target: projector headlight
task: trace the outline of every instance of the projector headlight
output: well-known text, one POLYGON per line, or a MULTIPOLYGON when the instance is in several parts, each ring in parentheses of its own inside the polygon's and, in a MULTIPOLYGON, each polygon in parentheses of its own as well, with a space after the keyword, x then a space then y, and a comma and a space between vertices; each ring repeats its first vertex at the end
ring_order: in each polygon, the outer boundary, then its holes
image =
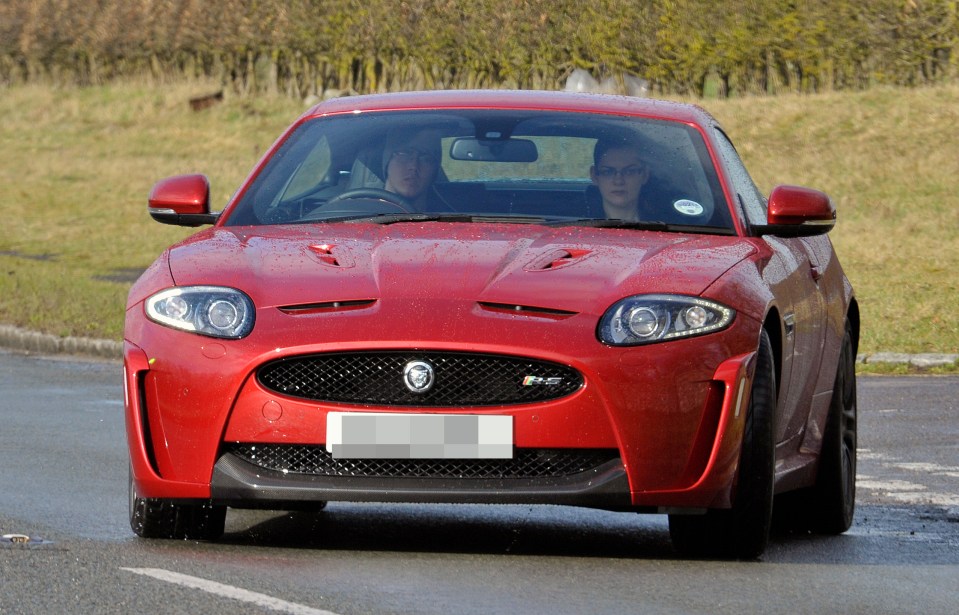
POLYGON ((735 310, 716 302, 695 297, 676 295, 637 295, 620 300, 608 309, 600 320, 597 335, 601 342, 612 345, 637 345, 683 338, 710 333, 726 328, 735 318, 735 310))
POLYGON ((146 299, 146 313, 151 320, 160 324, 185 331, 218 338, 237 339, 244 337, 251 332, 254 322, 254 307, 249 297, 241 291, 225 287, 203 286, 169 288, 146 299))

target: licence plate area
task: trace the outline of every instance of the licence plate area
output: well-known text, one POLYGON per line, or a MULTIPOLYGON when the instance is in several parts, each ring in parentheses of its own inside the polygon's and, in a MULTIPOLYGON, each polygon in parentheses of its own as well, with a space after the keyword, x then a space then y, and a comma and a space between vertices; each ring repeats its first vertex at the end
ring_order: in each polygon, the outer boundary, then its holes
POLYGON ((513 457, 513 416, 385 413, 356 413, 330 412, 327 416, 326 450, 336 459, 508 459, 513 457))

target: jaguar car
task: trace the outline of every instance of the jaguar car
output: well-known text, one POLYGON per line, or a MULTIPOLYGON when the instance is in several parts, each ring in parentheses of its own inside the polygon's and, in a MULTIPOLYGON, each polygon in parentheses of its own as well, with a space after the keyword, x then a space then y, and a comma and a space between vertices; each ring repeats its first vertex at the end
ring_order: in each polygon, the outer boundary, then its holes
POLYGON ((639 98, 563 92, 433 91, 332 98, 309 109, 276 140, 222 209, 211 209, 208 177, 196 173, 160 180, 148 196, 148 212, 161 223, 204 228, 162 253, 129 290, 124 333, 125 418, 130 461, 129 512, 132 529, 140 537, 215 540, 223 535, 228 508, 321 511, 328 502, 384 503, 436 503, 537 504, 668 515, 670 539, 681 555, 758 558, 767 546, 775 518, 804 530, 836 535, 850 528, 855 502, 857 417, 855 363, 860 321, 857 301, 828 236, 836 221, 835 203, 823 192, 790 184, 760 191, 719 122, 698 106, 639 98))

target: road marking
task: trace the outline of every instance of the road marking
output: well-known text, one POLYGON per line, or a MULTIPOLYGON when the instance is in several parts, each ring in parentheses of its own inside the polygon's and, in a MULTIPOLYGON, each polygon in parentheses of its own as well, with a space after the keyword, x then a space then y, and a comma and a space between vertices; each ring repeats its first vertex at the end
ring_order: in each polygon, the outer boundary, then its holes
POLYGON ((959 506, 959 495, 943 493, 932 491, 925 485, 897 479, 883 480, 876 480, 874 477, 860 474, 857 478, 857 486, 877 493, 884 497, 899 503, 916 505, 959 506))
POLYGON ((121 567, 120 569, 129 572, 150 577, 167 582, 207 592, 212 594, 245 602, 277 611, 299 615, 337 615, 336 613, 278 599, 271 596, 204 579, 162 569, 150 568, 127 568, 121 567))
POLYGON ((867 489, 889 492, 913 492, 926 491, 929 489, 924 485, 896 479, 884 480, 877 480, 871 476, 861 475, 857 477, 857 485, 867 489))
POLYGON ((959 475, 959 467, 951 466, 944 466, 934 463, 912 462, 894 462, 887 465, 910 471, 921 473, 937 474, 947 476, 955 476, 959 475))
POLYGON ((959 494, 947 486, 946 491, 934 490, 925 484, 925 478, 938 479, 936 483, 942 483, 942 478, 948 479, 944 482, 949 485, 951 479, 959 478, 959 466, 951 465, 942 465, 930 462, 908 462, 861 447, 858 454, 859 459, 865 463, 860 467, 864 469, 873 462, 881 466, 883 472, 890 470, 899 474, 906 472, 910 480, 896 479, 879 480, 862 472, 857 477, 857 486, 872 492, 879 497, 894 502, 912 505, 932 505, 948 507, 959 506, 959 494))

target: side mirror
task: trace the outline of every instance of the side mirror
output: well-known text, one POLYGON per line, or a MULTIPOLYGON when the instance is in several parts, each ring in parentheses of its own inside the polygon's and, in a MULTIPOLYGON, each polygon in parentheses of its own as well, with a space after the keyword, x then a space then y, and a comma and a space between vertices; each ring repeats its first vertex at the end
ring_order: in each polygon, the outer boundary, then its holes
POLYGON ((193 227, 216 222, 219 214, 210 213, 209 204, 209 182, 206 176, 197 174, 176 176, 159 181, 153 187, 148 198, 148 210, 153 219, 164 224, 193 227))
POLYGON ((767 217, 767 224, 754 226, 753 230, 760 235, 774 235, 786 237, 799 237, 821 235, 829 232, 834 228, 836 221, 836 209, 828 195, 817 190, 796 186, 780 185, 773 190, 768 200, 767 217))

